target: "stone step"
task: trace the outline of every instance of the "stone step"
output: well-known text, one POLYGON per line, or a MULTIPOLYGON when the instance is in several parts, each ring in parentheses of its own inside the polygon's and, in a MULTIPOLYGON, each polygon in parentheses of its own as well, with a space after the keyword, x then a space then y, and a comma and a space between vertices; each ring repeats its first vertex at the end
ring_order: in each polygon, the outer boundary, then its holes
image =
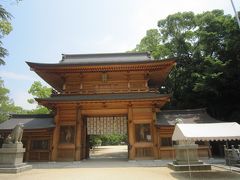
POLYGON ((13 173, 14 174, 29 170, 33 169, 32 168, 32 165, 26 165, 25 163, 25 165, 18 167, 12 168, 6 167, 8 168, 0 168, 0 173, 13 173))

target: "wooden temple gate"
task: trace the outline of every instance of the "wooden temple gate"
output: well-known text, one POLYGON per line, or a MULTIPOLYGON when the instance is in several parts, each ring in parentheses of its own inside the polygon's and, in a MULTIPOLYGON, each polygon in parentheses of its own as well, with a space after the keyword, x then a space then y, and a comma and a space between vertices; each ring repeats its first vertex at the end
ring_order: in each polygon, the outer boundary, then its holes
POLYGON ((146 107, 147 103, 134 103, 130 105, 127 103, 121 103, 122 106, 126 105, 127 108, 121 109, 113 109, 114 107, 119 106, 119 103, 104 103, 104 109, 99 109, 102 105, 102 103, 92 105, 91 108, 99 108, 89 110, 90 107, 78 106, 74 108, 71 106, 59 106, 55 119, 56 127, 53 134, 53 142, 59 142, 54 144, 53 143, 52 159, 53 161, 58 160, 79 160, 89 158, 89 147, 87 141, 87 135, 92 134, 108 134, 113 133, 128 134, 129 152, 129 159, 152 159, 157 158, 157 148, 156 144, 157 142, 156 129, 154 126, 155 120, 154 122, 153 109, 150 107, 146 107))
POLYGON ((156 129, 155 125, 156 121, 156 114, 165 103, 170 100, 170 95, 166 94, 161 94, 158 89, 159 85, 165 80, 175 63, 173 59, 157 61, 152 60, 148 53, 113 53, 111 54, 63 55, 60 63, 55 64, 27 63, 31 68, 57 91, 50 98, 45 98, 37 99, 38 103, 52 109, 55 113, 55 128, 53 134, 53 139, 51 160, 79 160, 88 158, 88 149, 86 140, 88 131, 87 124, 88 119, 92 117, 121 117, 125 116, 128 124, 124 126, 124 130, 128 132, 129 154, 129 159, 158 159, 158 146, 156 129))

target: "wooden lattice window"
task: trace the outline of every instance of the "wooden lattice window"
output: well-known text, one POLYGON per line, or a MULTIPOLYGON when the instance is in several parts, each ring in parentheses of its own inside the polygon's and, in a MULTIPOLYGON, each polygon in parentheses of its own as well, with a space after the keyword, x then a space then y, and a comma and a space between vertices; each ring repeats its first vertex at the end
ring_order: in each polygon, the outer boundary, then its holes
POLYGON ((32 140, 31 143, 31 150, 48 150, 49 148, 49 140, 32 140))
POLYGON ((166 146, 164 147, 171 146, 172 146, 172 138, 170 137, 162 137, 161 140, 161 144, 160 142, 161 146, 166 146))
POLYGON ((138 158, 145 157, 152 157, 153 155, 153 149, 151 148, 136 148, 136 157, 140 157, 138 158))

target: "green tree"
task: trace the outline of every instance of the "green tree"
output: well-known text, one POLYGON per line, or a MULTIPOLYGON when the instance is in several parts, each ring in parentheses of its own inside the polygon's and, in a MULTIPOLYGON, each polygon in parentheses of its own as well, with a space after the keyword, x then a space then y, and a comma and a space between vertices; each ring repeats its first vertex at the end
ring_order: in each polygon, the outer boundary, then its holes
MULTIPOLYGON (((8 119, 9 114, 15 113, 24 113, 27 112, 20 107, 18 106, 15 106, 13 101, 9 98, 8 93, 9 95, 9 91, 8 89, 4 87, 4 82, 0 77, 0 122, 4 121, 8 119)), ((2 5, 0 3, 0 65, 4 65, 5 63, 4 58, 7 54, 8 56, 8 52, 2 45, 2 38, 7 35, 12 31, 12 27, 10 21, 12 17, 12 15, 4 9, 2 5)))
POLYGON ((165 48, 165 46, 160 44, 161 40, 161 37, 159 31, 156 29, 151 29, 146 32, 146 35, 136 47, 133 51, 134 52, 151 52, 151 54, 155 60, 156 59, 163 58, 169 54, 168 49, 169 48, 165 48))
MULTIPOLYGON (((46 86, 42 85, 40 81, 34 81, 34 82, 28 91, 29 94, 33 95, 34 98, 46 98, 50 96, 52 92, 52 88, 50 88, 46 86)), ((46 114, 50 112, 47 108, 40 105, 37 105, 37 108, 33 110, 29 111, 29 113, 33 114, 37 113, 35 114, 46 114)), ((33 104, 37 102, 33 99, 28 99, 28 102, 31 104, 33 104)))
POLYGON ((1 39, 6 35, 7 35, 12 31, 12 27, 10 22, 8 21, 10 21, 12 16, 11 15, 11 14, 6 11, 2 6, 1 4, 0 6, 0 65, 4 65, 5 64, 4 57, 9 54, 8 53, 6 49, 2 47, 2 43, 1 39))
POLYGON ((119 145, 123 143, 127 144, 127 135, 125 134, 126 135, 120 134, 107 134, 105 135, 91 135, 90 138, 90 146, 92 147, 102 145, 104 146, 109 145, 119 145))
POLYGON ((136 48, 137 50, 142 51, 148 50, 155 54, 159 54, 158 58, 165 58, 176 57, 177 65, 171 73, 166 83, 167 90, 173 94, 172 102, 166 108, 190 108, 207 107, 210 114, 218 118, 236 120, 240 120, 240 107, 239 103, 240 97, 240 73, 239 69, 240 55, 240 31, 234 18, 230 15, 225 15, 222 10, 215 10, 195 15, 193 12, 177 13, 169 16, 165 19, 159 21, 158 24, 159 29, 154 31, 155 36, 147 34, 136 48), (157 38, 159 43, 155 43, 153 48, 153 42, 157 42, 157 38), (164 48, 158 49, 159 46, 164 48))
POLYGON ((9 91, 8 89, 4 87, 4 82, 1 78, 0 80, 0 122, 7 120, 10 114, 20 114, 25 112, 21 107, 17 106, 15 106, 12 100, 8 97, 9 91))

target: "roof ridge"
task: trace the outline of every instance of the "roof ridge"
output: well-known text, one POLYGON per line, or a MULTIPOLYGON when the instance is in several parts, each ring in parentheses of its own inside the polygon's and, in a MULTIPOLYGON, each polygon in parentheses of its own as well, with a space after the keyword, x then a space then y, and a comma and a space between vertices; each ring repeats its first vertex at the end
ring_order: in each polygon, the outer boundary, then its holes
POLYGON ((150 55, 150 52, 117 52, 115 53, 90 53, 78 54, 70 53, 72 54, 67 54, 63 53, 62 56, 62 57, 67 56, 107 56, 122 55, 127 55, 125 56, 130 55, 150 55))

